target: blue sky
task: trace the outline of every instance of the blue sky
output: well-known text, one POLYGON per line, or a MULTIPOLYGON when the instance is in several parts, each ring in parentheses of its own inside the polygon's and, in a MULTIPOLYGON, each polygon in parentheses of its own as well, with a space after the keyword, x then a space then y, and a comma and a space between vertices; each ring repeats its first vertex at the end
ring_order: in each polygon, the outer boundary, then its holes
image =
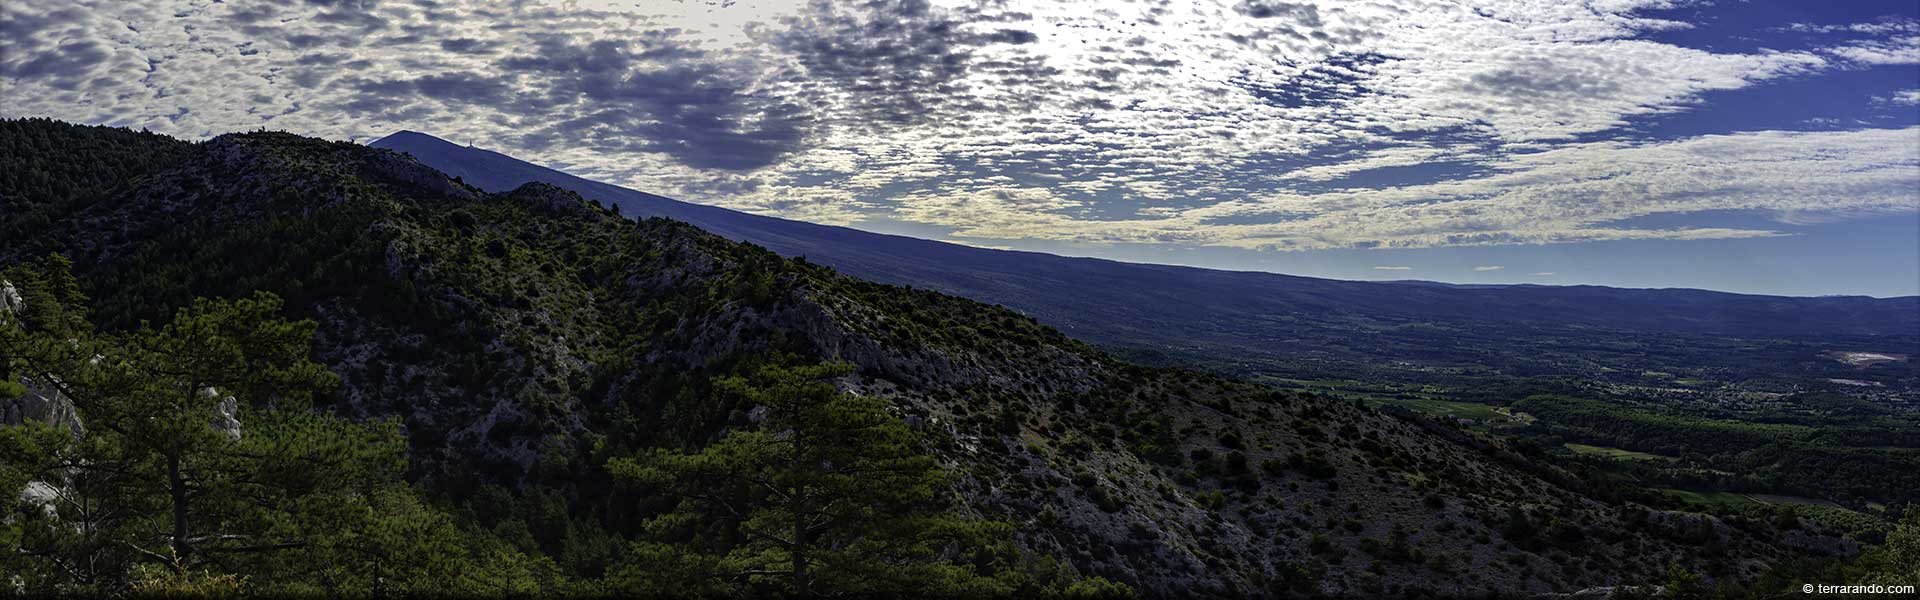
POLYGON ((0 13, 0 113, 137 127, 193 138, 264 127, 332 138, 367 140, 401 129, 425 131, 637 189, 754 212, 978 245, 1120 259, 1346 278, 1710 288, 1754 293, 1920 295, 1920 5, 1908 2, 1472 1, 976 2, 959 0, 652 2, 314 1, 288 5, 155 1, 20 4, 0 13))

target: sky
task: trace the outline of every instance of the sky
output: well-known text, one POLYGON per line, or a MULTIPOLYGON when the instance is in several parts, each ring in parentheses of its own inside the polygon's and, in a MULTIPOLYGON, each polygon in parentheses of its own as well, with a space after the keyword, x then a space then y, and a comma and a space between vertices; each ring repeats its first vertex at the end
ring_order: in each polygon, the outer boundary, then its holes
POLYGON ((408 128, 628 187, 751 212, 994 248, 1342 278, 1702 288, 1754 293, 1920 295, 1920 3, 1901 1, 1486 0, 1028 2, 1023 0, 819 2, 364 0, 245 2, 115 0, 0 4, 0 115, 126 126, 195 139, 262 128, 364 142, 408 128))

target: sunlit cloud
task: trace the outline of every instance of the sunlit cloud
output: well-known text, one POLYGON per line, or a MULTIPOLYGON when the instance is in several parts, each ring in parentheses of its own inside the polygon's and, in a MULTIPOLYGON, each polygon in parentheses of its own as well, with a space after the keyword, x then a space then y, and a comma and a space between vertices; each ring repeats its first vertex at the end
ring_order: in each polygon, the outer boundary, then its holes
MULTIPOLYGON (((1790 36, 1786 49, 1716 50, 1653 40, 1696 24, 1652 15, 1670 0, 1629 0, 1592 4, 1485 1, 1087 3, 938 1, 932 2, 393 2, 253 4, 152 0, 14 4, 0 14, 0 113, 129 126, 195 138, 262 127, 361 141, 409 128, 559 166, 580 175, 698 202, 830 224, 900 221, 946 230, 946 238, 1295 250, 1750 238, 1789 235, 1778 228, 1692 226, 1653 228, 1621 224, 1638 216, 1752 209, 1804 221, 1912 211, 1920 132, 1904 121, 1805 120, 1823 132, 1752 130, 1668 138, 1625 134, 1637 120, 1688 113, 1717 95, 1827 73, 1920 63, 1920 24, 1900 18, 1841 24, 1785 23, 1754 35, 1790 36)), ((1920 98, 1912 89, 1883 97, 1882 106, 1912 107, 1920 98)))
POLYGON ((1892 104, 1912 106, 1920 105, 1920 89, 1911 89, 1897 92, 1889 96, 1878 99, 1879 101, 1892 104))

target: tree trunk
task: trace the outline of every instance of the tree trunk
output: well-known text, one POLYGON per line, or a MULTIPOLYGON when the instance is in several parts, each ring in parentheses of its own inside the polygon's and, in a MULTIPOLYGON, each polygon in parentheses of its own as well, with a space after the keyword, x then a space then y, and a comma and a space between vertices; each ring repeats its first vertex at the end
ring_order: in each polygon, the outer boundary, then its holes
POLYGON ((796 597, 810 597, 810 584, 808 571, 807 542, 804 538, 804 533, 800 518, 795 518, 794 545, 791 552, 795 591, 796 597))
POLYGON ((176 562, 173 566, 178 573, 184 569, 192 550, 188 540, 188 492, 185 480, 182 474, 180 452, 176 451, 168 455, 168 471, 173 512, 173 536, 172 545, 176 562))
MULTIPOLYGON (((792 490, 789 505, 790 517, 793 521, 792 546, 790 550, 793 572, 795 597, 811 597, 808 567, 808 545, 805 513, 808 481, 796 481, 792 490)), ((797 426, 793 433, 793 457, 787 466, 797 471, 809 467, 805 464, 807 449, 806 440, 801 429, 797 426)))

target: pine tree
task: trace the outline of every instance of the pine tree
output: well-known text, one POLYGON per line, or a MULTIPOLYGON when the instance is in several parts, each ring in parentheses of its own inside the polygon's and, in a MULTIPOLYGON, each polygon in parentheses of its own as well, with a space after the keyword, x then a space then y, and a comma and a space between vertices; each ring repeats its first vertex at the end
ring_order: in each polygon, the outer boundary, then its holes
POLYGON ((1866 566, 1866 575, 1860 580, 1887 585, 1913 585, 1920 580, 1920 507, 1909 506, 1908 511, 1887 536, 1883 545, 1867 553, 1862 561, 1866 566))
POLYGON ((757 427, 731 432, 715 444, 695 453, 661 451, 639 459, 616 459, 608 465, 617 480, 678 499, 677 506, 648 525, 656 541, 636 544, 629 567, 615 573, 616 585, 638 593, 773 594, 805 597, 826 594, 996 595, 1010 592, 1008 585, 956 560, 962 549, 984 547, 992 536, 1007 532, 1006 526, 952 513, 942 493, 952 480, 921 447, 922 437, 889 412, 881 399, 836 392, 831 380, 850 372, 847 364, 765 369, 752 379, 725 378, 717 386, 765 409, 757 427))
MULTIPOLYGON (((0 563, 27 592, 147 593, 252 591, 303 594, 457 592, 459 582, 473 583, 472 592, 494 591, 463 562, 466 544, 447 518, 419 502, 403 479, 405 447, 397 422, 355 423, 311 409, 312 400, 335 384, 334 376, 307 356, 316 324, 283 320, 280 301, 267 293, 236 301, 198 300, 164 326, 120 334, 88 334, 64 318, 31 322, 18 313, 0 313, 0 366, 72 401, 85 426, 82 434, 36 425, 0 428, 0 493, 15 499, 31 485, 53 501, 43 505, 9 504, 0 516, 0 563)), ((38 301, 43 315, 80 315, 79 296, 63 261, 49 260, 41 266, 6 270, 31 307, 38 301)))

